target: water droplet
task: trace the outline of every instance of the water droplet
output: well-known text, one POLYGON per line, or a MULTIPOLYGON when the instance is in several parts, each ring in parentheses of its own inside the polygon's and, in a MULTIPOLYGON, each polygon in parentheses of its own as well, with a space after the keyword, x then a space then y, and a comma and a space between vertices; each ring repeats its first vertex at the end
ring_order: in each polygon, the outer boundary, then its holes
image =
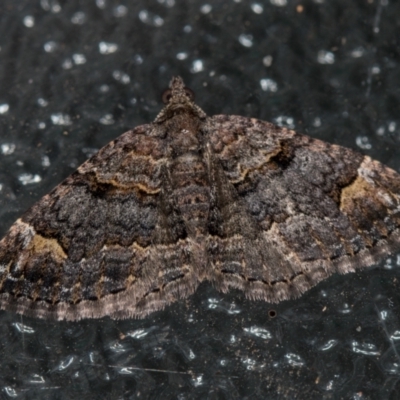
POLYGON ((1 145, 1 151, 3 155, 10 155, 15 151, 16 145, 12 143, 5 143, 1 145))
POLYGON ((201 6, 200 11, 201 13, 206 14, 210 13, 212 9, 212 6, 209 4, 205 4, 201 6))
POLYGON ((106 125, 111 125, 115 123, 115 121, 112 114, 106 114, 100 118, 99 121, 101 124, 106 125))
POLYGON ((35 24, 35 20, 33 16, 28 15, 24 17, 23 22, 24 25, 29 28, 33 27, 35 24))
POLYGON ((260 83, 262 90, 271 92, 275 92, 278 90, 278 86, 276 82, 275 81, 271 79, 266 78, 260 80, 260 83))
POLYGON ((196 73, 200 72, 204 70, 204 66, 203 61, 198 59, 193 61, 192 66, 190 70, 192 73, 196 73))
POLYGON ((269 55, 268 55, 263 58, 263 62, 264 66, 269 67, 271 66, 273 61, 273 57, 269 55))
POLYGON ((51 117, 52 123, 55 125, 67 126, 72 125, 72 121, 70 116, 68 114, 60 113, 55 113, 51 115, 51 117))
POLYGON ((257 14, 261 14, 263 11, 264 10, 262 5, 258 3, 253 3, 252 5, 251 3, 251 8, 253 12, 257 14))
POLYGON ((84 23, 86 20, 86 16, 84 12, 80 11, 78 11, 71 17, 71 21, 73 24, 80 25, 84 24, 84 23))
POLYGON ((4 114, 8 112, 9 110, 9 105, 6 103, 2 103, 4 104, 0 104, 0 114, 4 114))
POLYGON ((49 53, 53 52, 55 51, 57 47, 57 43, 54 41, 49 41, 44 44, 44 50, 49 53))
POLYGON ((249 34, 241 34, 238 39, 241 44, 245 47, 252 47, 253 43, 253 36, 249 34))
POLYGON ((188 58, 188 53, 184 52, 179 52, 181 53, 177 53, 176 58, 179 60, 184 60, 188 58))
POLYGON ((124 5, 119 5, 113 9, 113 15, 118 18, 123 17, 128 13, 128 8, 124 5))
POLYGON ((76 65, 84 64, 87 61, 85 55, 81 54, 74 54, 72 57, 73 60, 76 65))
POLYGON ((277 6, 282 7, 287 5, 287 0, 270 0, 270 3, 273 5, 277 6))
POLYGON ((23 173, 18 176, 18 180, 24 185, 32 184, 40 182, 43 179, 37 174, 23 173))
POLYGON ((114 79, 122 83, 123 84, 129 84, 130 82, 130 76, 125 73, 121 71, 117 70, 112 73, 114 79))
POLYGON ((334 53, 328 51, 322 50, 321 49, 318 53, 317 60, 320 64, 333 64, 335 61, 335 57, 334 53))
POLYGON ((361 149, 368 150, 372 148, 372 146, 369 141, 369 138, 366 136, 357 136, 356 139, 356 143, 361 149))
POLYGON ((99 52, 102 54, 110 54, 116 52, 118 49, 118 45, 114 43, 111 43, 102 41, 102 42, 99 43, 99 52))

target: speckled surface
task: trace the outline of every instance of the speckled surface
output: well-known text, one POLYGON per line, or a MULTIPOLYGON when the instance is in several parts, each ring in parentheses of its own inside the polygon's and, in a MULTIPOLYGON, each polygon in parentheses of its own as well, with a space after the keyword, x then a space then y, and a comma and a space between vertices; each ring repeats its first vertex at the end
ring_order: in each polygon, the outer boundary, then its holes
MULTIPOLYGON (((290 126, 303 133, 360 150, 399 171, 399 47, 396 33, 399 4, 385 1, 294 1, 276 0, 252 2, 147 1, 54 1, 2 0, 0 7, 0 229, 1 236, 23 211, 62 180, 98 148, 133 126, 152 121, 161 107, 160 97, 171 76, 179 73, 196 94, 196 101, 209 115, 222 113, 251 116, 290 126)), ((273 306, 244 300, 238 292, 224 295, 205 285, 185 303, 174 305, 143 320, 114 321, 106 319, 68 324, 42 321, 0 312, 0 398, 45 399, 247 399, 395 399, 399 397, 400 347, 400 302, 398 286, 400 260, 395 255, 382 266, 353 275, 335 276, 297 300, 273 306), (275 319, 268 316, 271 309, 277 313, 275 319)))

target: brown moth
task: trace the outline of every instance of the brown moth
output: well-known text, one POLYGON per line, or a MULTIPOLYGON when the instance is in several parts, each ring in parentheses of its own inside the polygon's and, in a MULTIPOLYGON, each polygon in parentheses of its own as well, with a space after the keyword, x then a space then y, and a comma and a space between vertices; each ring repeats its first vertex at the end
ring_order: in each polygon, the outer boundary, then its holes
POLYGON ((223 293, 232 288, 243 290, 247 298, 275 302, 297 297, 335 272, 346 273, 372 265, 400 248, 400 175, 377 161, 346 148, 326 143, 256 119, 227 115, 207 116, 193 101, 192 93, 185 88, 181 78, 177 77, 170 82, 170 90, 164 97, 166 104, 153 123, 136 127, 105 146, 15 222, 0 243, 0 308, 36 317, 74 320, 107 316, 114 318, 142 317, 172 302, 190 296, 202 281, 207 280, 223 293))

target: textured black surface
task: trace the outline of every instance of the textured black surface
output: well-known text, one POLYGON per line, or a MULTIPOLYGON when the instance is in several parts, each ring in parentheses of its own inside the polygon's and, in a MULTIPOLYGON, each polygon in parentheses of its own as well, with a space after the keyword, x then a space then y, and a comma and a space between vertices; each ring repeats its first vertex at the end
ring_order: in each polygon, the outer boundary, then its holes
MULTIPOLYGON (((119 18, 112 16, 117 3, 110 3, 102 10, 93 2, 60 2, 59 13, 55 2, 40 3, 5 1, 1 3, 0 104, 9 103, 9 112, 0 115, 1 144, 15 144, 15 150, 7 156, 10 146, 2 147, 0 175, 1 191, 1 230, 3 235, 17 217, 77 167, 90 153, 128 129, 154 119, 159 107, 160 95, 172 75, 180 74, 195 92, 197 101, 210 116, 217 113, 246 115, 295 125, 296 130, 342 145, 357 148, 397 170, 400 166, 398 147, 398 48, 396 30, 397 3, 332 1, 328 3, 303 2, 303 11, 293 2, 282 8, 265 1, 261 15, 254 12, 248 3, 213 3, 210 14, 199 2, 178 2, 171 8, 157 2, 126 2, 128 14, 119 18), (118 52, 106 55, 98 53, 98 44, 102 41, 118 43, 118 52), (76 54, 85 54, 86 64, 72 63, 72 69, 63 69, 62 64, 76 54), (266 78, 275 80, 277 91, 264 91, 259 82, 266 78), (76 11, 86 12, 86 22, 80 26, 70 22, 76 11), (71 116, 71 125, 55 125, 59 111, 71 116), (22 23, 26 15, 35 15, 35 26, 29 29, 22 23), (53 53, 47 53, 42 46, 53 40, 59 45, 53 53), (191 72, 195 60, 203 60, 204 71, 191 72), (111 114, 115 122, 107 126, 99 121, 107 114, 111 114), (27 173, 41 182, 24 185, 27 173), (118 70, 128 74, 130 82, 125 85, 118 70), (272 55, 272 65, 266 68, 262 59, 272 55), (157 28, 158 21, 151 13, 162 16, 164 24, 157 28), (38 97, 48 101, 47 107, 38 106, 38 97), (187 53, 186 60, 177 59, 177 53, 187 53), (45 129, 38 128, 40 122, 46 123, 45 129)), ((382 268, 356 275, 333 277, 298 300, 274 306, 278 317, 269 321, 265 305, 246 301, 237 293, 221 296, 210 287, 202 287, 188 304, 177 304, 147 320, 117 322, 107 320, 73 323, 52 323, 19 317, 11 313, 1 313, 1 381, 3 397, 8 398, 15 392, 22 398, 136 398, 208 398, 398 398, 398 350, 399 310, 396 256, 382 268), (140 338, 142 328, 147 335, 140 338)))

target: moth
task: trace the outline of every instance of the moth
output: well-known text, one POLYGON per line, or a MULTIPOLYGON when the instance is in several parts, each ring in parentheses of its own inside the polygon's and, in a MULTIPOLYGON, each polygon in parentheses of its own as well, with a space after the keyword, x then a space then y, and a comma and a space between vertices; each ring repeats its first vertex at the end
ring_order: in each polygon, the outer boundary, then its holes
POLYGON ((257 119, 231 115, 207 116, 193 100, 193 93, 185 87, 181 77, 174 77, 163 99, 166 104, 153 123, 136 127, 109 143, 18 219, 0 242, 0 308, 35 317, 74 320, 107 316, 114 318, 143 317, 193 293, 202 281, 208 281, 224 293, 231 289, 241 289, 247 298, 274 303, 297 297, 334 273, 347 273, 374 264, 400 248, 400 175, 379 162, 344 147, 327 143, 257 119))

